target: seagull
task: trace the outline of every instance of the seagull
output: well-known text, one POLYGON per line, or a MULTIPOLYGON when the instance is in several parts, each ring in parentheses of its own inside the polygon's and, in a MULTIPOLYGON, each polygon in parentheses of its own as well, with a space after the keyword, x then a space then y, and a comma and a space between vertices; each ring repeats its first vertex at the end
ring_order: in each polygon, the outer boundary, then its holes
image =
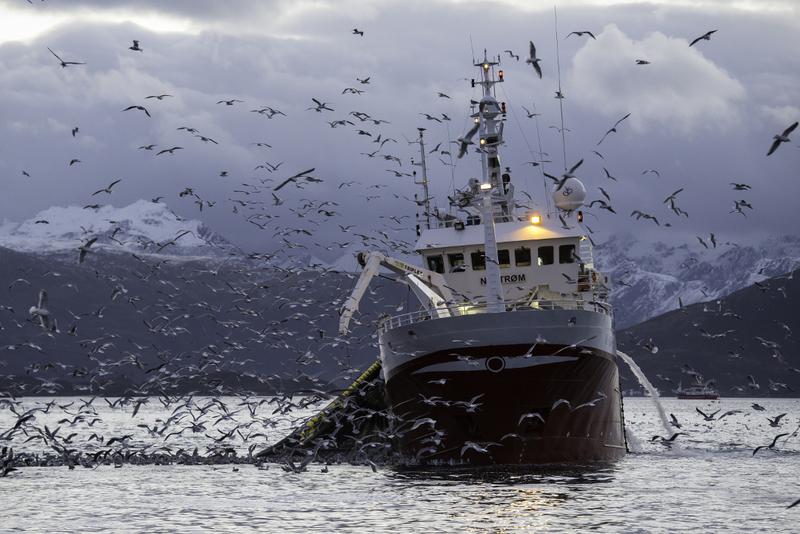
POLYGON ((585 34, 589 36, 593 39, 596 40, 596 38, 594 34, 590 31, 584 31, 574 31, 568 34, 565 38, 565 39, 574 34, 580 37, 581 37, 585 34))
POLYGON ((684 188, 680 188, 672 193, 665 199, 664 199, 663 203, 668 203, 671 201, 675 201, 678 194, 684 190, 684 188))
POLYGON ((459 144, 459 152, 457 156, 458 159, 462 158, 466 153, 469 145, 474 143, 471 140, 480 127, 480 123, 476 122, 470 130, 466 133, 464 137, 459 138, 457 141, 459 144))
POLYGON ((306 175, 307 175, 315 170, 315 168, 310 169, 302 172, 288 178, 274 188, 273 191, 278 191, 286 185, 291 182, 296 183, 298 178, 302 178, 308 181, 322 181, 306 175))
POLYGON ((183 147, 177 146, 176 146, 169 149, 165 149, 160 151, 156 154, 157 156, 161 155, 165 153, 169 153, 170 155, 174 155, 174 151, 177 150, 183 149, 183 147))
POLYGON ((752 455, 755 456, 756 453, 760 450, 765 448, 769 449, 773 449, 776 445, 777 441, 782 437, 787 436, 790 434, 788 433, 783 433, 776 436, 775 437, 770 445, 764 445, 756 447, 753 451, 752 455))
POLYGON ((150 99, 154 98, 158 100, 162 100, 167 97, 173 97, 173 95, 169 94, 162 94, 158 95, 150 95, 145 97, 145 99, 150 99))
POLYGON ((636 59, 635 61, 636 65, 647 65, 651 63, 651 62, 646 60, 640 59, 636 59))
POLYGON ((236 99, 232 99, 228 100, 222 100, 215 102, 218 104, 223 104, 223 103, 228 106, 232 106, 236 103, 243 103, 244 101, 236 99))
POLYGON ((525 421, 529 419, 539 420, 543 423, 545 423, 545 421, 543 417, 537 412, 529 412, 531 413, 526 413, 521 416, 518 422, 518 426, 522 424, 524 420, 525 421))
POLYGON ((768 156, 775 152, 782 142, 790 142, 788 135, 797 128, 798 122, 796 121, 782 132, 782 134, 778 134, 774 136, 774 140, 766 156, 768 156))
POLYGON ((721 410, 718 410, 710 414, 707 414, 702 411, 698 408, 696 408, 696 410, 699 414, 703 416, 705 421, 713 421, 715 417, 715 415, 721 410))
POLYGON ((118 180, 113 181, 110 185, 105 188, 98 190, 90 195, 93 196, 105 192, 105 193, 110 194, 112 193, 111 188, 115 185, 121 181, 121 179, 116 179, 118 180))
POLYGON ((123 112, 126 111, 134 109, 140 110, 144 112, 148 117, 152 117, 151 116, 148 111, 144 106, 136 105, 132 105, 122 110, 123 112))
POLYGON ((440 118, 434 117, 427 113, 419 113, 420 115, 425 116, 427 120, 431 120, 440 123, 442 122, 440 118))
POLYGON ((364 36, 364 31, 355 28, 352 30, 352 34, 354 35, 358 35, 362 37, 364 36))
POLYGON ((76 135, 79 131, 79 127, 73 127, 71 131, 73 137, 77 136, 76 135))
POLYGON ((362 79, 357 77, 356 78, 357 81, 362 84, 369 84, 371 76, 362 79))
POLYGON ((680 429, 682 426, 678 421, 675 415, 671 413, 669 414, 671 419, 670 424, 675 427, 680 429))
POLYGON ((493 443, 488 443, 484 446, 478 443, 470 441, 466 441, 464 445, 461 449, 460 453, 462 457, 468 450, 474 450, 480 453, 489 453, 488 447, 492 446, 496 446, 501 444, 493 443))
POLYGON ((66 67, 69 65, 82 65, 86 64, 82 62, 66 61, 62 60, 59 56, 48 47, 47 49, 49 50, 51 54, 55 56, 59 61, 61 65, 62 68, 66 67))
POLYGON ((129 50, 142 52, 143 51, 139 46, 139 41, 137 40, 133 40, 133 42, 132 46, 129 47, 129 50))
POLYGON ((525 112, 527 116, 527 118, 532 118, 536 116, 540 116, 542 114, 529 111, 528 109, 523 106, 521 106, 522 108, 525 112))
POLYGON ((312 98, 312 100, 315 104, 316 105, 308 108, 306 109, 308 110, 312 110, 312 109, 318 112, 322 112, 324 110, 330 111, 334 111, 334 109, 329 107, 328 108, 328 103, 324 102, 321 102, 315 98, 312 98))
POLYGON ((779 427, 780 425, 780 420, 788 414, 784 413, 783 413, 773 418, 766 418, 769 422, 771 427, 779 427))
POLYGON ((658 440, 663 444, 669 447, 679 435, 686 435, 682 432, 678 432, 673 434, 670 438, 665 438, 659 435, 655 435, 649 440, 652 442, 658 440))
POLYGON ((30 307, 29 312, 30 316, 35 319, 38 318, 41 327, 45 329, 49 329, 50 322, 49 321, 50 312, 47 308, 47 299, 48 301, 47 292, 42 288, 39 293, 37 305, 30 307))
POLYGON ((751 186, 747 184, 743 183, 731 183, 729 184, 733 186, 733 189, 738 191, 749 190, 751 189, 751 186))
POLYGON ((547 177, 554 181, 557 185, 555 191, 556 192, 560 191, 563 187, 566 182, 569 178, 574 177, 574 172, 583 164, 583 159, 581 159, 568 170, 564 173, 560 179, 554 176, 547 173, 542 173, 547 177))
POLYGON ((610 133, 617 133, 617 126, 625 120, 631 115, 631 113, 627 113, 627 114, 617 121, 616 122, 603 136, 597 144, 598 147, 610 133))
POLYGON ((504 50, 505 53, 508 53, 511 58, 515 58, 517 62, 518 60, 519 62, 520 56, 516 54, 514 54, 512 50, 504 50))
POLYGON ((93 237, 89 239, 79 247, 79 264, 83 262, 85 258, 89 251, 90 246, 97 241, 97 237, 93 237))
POLYGON ((691 47, 701 40, 710 40, 712 34, 716 33, 719 30, 712 30, 707 32, 701 36, 694 39, 689 45, 689 47, 691 47))
POLYGON ((529 58, 525 59, 527 64, 531 64, 541 80, 542 77, 542 72, 539 63, 541 59, 536 57, 536 49, 534 43, 531 41, 529 41, 529 58))

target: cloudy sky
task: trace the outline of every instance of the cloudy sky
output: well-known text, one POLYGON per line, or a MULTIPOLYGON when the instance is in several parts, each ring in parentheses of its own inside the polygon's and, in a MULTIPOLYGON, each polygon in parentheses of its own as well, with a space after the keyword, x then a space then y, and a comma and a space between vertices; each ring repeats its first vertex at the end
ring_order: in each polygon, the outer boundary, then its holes
MULTIPOLYGON (((274 250, 280 243, 274 234, 301 227, 313 234, 286 234, 288 239, 322 246, 349 240, 338 225, 356 225, 351 231, 385 231, 398 238, 413 239, 408 218, 400 225, 387 217, 415 213, 411 177, 397 177, 386 169, 410 172, 417 126, 426 128, 428 147, 444 149, 468 128, 469 99, 478 95, 467 80, 476 75, 472 53, 502 54, 506 81, 497 94, 510 108, 502 159, 512 170, 515 183, 544 205, 541 171, 526 164, 543 145, 548 172, 560 173, 564 165, 559 127, 556 40, 559 46, 565 113, 567 166, 584 157, 579 174, 593 198, 601 198, 598 186, 610 193, 617 216, 601 211, 588 218, 600 242, 617 232, 632 231, 648 238, 697 243, 693 236, 716 232, 719 241, 738 242, 800 231, 796 203, 800 193, 800 130, 771 157, 765 157, 773 136, 800 118, 799 4, 795 0, 638 2, 602 0, 558 2, 558 34, 556 38, 552 2, 443 0, 244 1, 0 0, 0 219, 23 220, 52 205, 111 203, 119 206, 159 196, 179 215, 200 219, 247 250, 274 250), (279 190, 282 205, 273 205, 272 186, 290 175, 312 167, 322 182, 279 190), (524 62, 529 39, 535 41, 545 76, 541 81, 524 62), (662 201, 679 187, 678 204, 690 218, 676 217, 662 201), (746 217, 730 212, 738 199, 745 199, 755 208, 746 217), (635 208, 656 215, 663 226, 628 216, 635 208), (334 112, 309 112, 313 97, 329 103, 334 112), (378 135, 398 140, 385 144, 377 157, 365 157, 379 147, 372 142, 378 135), (350 112, 359 110, 388 123, 359 122, 350 112), (628 112, 631 117, 597 146, 605 131, 628 112), (122 179, 110 195, 90 195, 116 179, 122 179), (250 111, 266 106, 284 112, 272 118, 250 111), (179 196, 187 187, 206 202, 201 214, 192 195, 179 196), (86 63, 62 68, 47 47, 66 60, 86 63), (191 126, 218 145, 176 129, 191 126), (690 48, 690 40, 712 29, 718 32, 690 48), (574 30, 591 30, 597 39, 566 35, 574 30), (732 191, 730 181, 751 184, 751 191, 732 191), (331 129, 327 122, 342 119, 357 123, 331 129), (427 120, 422 113, 452 118, 441 123, 427 120), (121 111, 131 105, 145 105, 152 117, 138 110, 121 111), (255 167, 284 162, 275 173, 255 167), (157 150, 182 146, 173 154, 155 155, 157 150), (385 154, 400 157, 402 166, 379 157, 385 154), (509 49, 523 58, 518 62, 502 52, 509 49), (141 52, 129 50, 134 38, 140 41, 141 52), (366 91, 362 94, 342 94, 349 87, 366 91), (528 119, 522 107, 542 113, 528 119), (231 106, 216 103, 224 99, 242 100, 231 106), (163 93, 174 95, 160 100, 144 98, 163 93), (606 179, 603 167, 619 180, 606 179), (153 152, 137 148, 157 144, 153 152)), ((428 155, 435 200, 444 208, 448 192, 480 173, 477 156, 469 155, 450 168, 447 154, 428 155)), ((338 255, 335 248, 315 252, 329 259, 338 255)))

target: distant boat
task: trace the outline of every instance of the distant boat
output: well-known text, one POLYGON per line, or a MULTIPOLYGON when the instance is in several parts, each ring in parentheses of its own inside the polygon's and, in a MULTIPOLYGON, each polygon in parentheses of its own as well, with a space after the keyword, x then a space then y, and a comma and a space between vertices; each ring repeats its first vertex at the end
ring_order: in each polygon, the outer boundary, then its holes
POLYGON ((719 399, 719 392, 708 383, 704 384, 697 384, 684 388, 679 384, 678 388, 674 392, 678 399, 690 399, 713 400, 719 399))

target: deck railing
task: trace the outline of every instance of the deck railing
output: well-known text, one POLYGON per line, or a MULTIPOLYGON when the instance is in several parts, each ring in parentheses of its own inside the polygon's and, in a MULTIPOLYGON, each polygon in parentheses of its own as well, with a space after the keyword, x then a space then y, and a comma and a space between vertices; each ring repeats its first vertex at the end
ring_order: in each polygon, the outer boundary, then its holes
MULTIPOLYGON (((487 307, 485 303, 461 304, 436 308, 432 310, 422 310, 384 318, 380 322, 378 328, 381 333, 401 326, 405 326, 436 318, 463 316, 487 313, 487 307)), ((530 300, 523 300, 506 303, 506 311, 511 312, 518 311, 577 310, 591 311, 604 314, 609 316, 613 316, 612 306, 606 302, 577 299, 568 299, 546 300, 542 299, 530 300)))

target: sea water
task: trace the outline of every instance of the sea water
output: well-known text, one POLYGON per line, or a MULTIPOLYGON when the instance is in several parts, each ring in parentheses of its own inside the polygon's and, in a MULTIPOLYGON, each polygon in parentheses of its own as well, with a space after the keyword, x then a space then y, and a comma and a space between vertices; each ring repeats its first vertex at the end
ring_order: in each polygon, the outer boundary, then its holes
MULTIPOLYGON (((439 469, 411 472, 378 465, 376 473, 370 466, 310 464, 304 473, 287 472, 278 465, 161 465, 103 465, 95 468, 25 467, 0 480, 0 532, 239 532, 571 532, 593 530, 604 532, 797 532, 800 527, 800 506, 787 510, 787 506, 800 497, 800 436, 779 440, 775 449, 751 454, 756 446, 769 444, 777 433, 794 432, 800 422, 800 399, 724 399, 717 401, 662 399, 665 411, 675 415, 684 432, 670 449, 650 438, 664 433, 656 408, 645 398, 625 398, 625 415, 632 452, 616 463, 605 465, 517 469, 465 470, 439 469), (719 421, 705 422, 694 408, 705 412, 743 410, 719 421), (766 418, 787 412, 778 429, 770 426, 766 418), (753 402, 763 405, 765 412, 752 409, 753 402)), ((112 409, 98 399, 95 403, 100 420, 90 429, 108 438, 117 434, 133 434, 129 446, 165 446, 164 438, 136 425, 166 420, 173 410, 152 399, 132 418, 132 407, 112 409)), ((258 445, 276 441, 295 421, 312 412, 312 407, 282 417, 279 424, 260 424, 268 420, 275 405, 262 405, 251 428, 264 428, 269 438, 250 438, 258 445)), ((209 424, 208 432, 185 433, 165 441, 171 449, 199 447, 200 453, 215 445, 216 428, 209 424)), ((39 415, 36 422, 53 430, 64 413, 39 415)), ((17 417, 6 408, 0 408, 0 429, 10 428, 17 417)), ((23 444, 15 437, 15 451, 46 449, 37 439, 23 444)), ((245 453, 251 444, 239 438, 230 444, 245 453)), ((72 441, 81 447, 87 435, 82 427, 72 441)), ((24 399, 25 408, 44 403, 48 399, 24 399)), ((237 421, 251 417, 246 410, 235 414, 237 421)), ((233 408, 236 399, 225 401, 233 408)))

